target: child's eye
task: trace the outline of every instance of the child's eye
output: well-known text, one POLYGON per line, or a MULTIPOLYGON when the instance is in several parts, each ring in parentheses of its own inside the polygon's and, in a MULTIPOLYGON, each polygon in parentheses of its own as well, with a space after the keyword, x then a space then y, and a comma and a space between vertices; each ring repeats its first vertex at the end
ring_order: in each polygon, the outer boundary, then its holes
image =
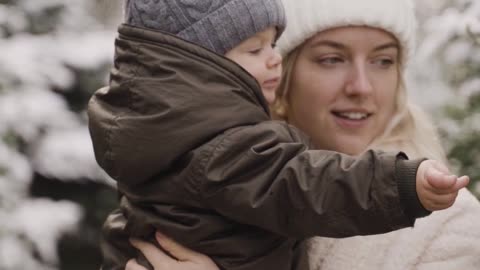
POLYGON ((262 50, 261 46, 260 48, 257 48, 249 50, 248 53, 253 54, 251 55, 256 55, 260 53, 262 50))

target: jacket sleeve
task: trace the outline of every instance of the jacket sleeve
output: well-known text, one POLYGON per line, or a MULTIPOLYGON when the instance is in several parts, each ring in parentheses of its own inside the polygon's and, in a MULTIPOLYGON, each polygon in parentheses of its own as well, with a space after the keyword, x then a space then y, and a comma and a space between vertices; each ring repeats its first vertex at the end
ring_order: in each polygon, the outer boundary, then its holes
POLYGON ((130 245, 128 240, 130 236, 125 229, 126 227, 127 221, 119 209, 116 209, 108 215, 106 220, 102 228, 102 236, 100 240, 100 246, 102 253, 103 261, 100 270, 123 270, 128 260, 134 257, 139 252, 130 245))
MULTIPOLYGON (((128 229, 128 222, 121 210, 122 209, 116 209, 109 214, 102 227, 102 236, 100 240, 100 246, 102 253, 103 261, 100 270, 124 270, 128 261, 134 257, 137 261, 137 262, 148 269, 154 269, 142 252, 130 245, 129 240, 132 236, 130 231, 128 229)), ((143 233, 149 237, 144 236, 144 240, 150 240, 154 238, 154 228, 141 224, 144 226, 143 233)), ((160 248, 155 240, 150 243, 160 248)))
POLYGON ((401 188, 410 198, 420 160, 409 162, 404 154, 368 151, 357 157, 348 156, 336 152, 308 149, 299 132, 287 125, 279 122, 267 122, 252 127, 240 128, 230 133, 221 141, 216 144, 213 151, 207 151, 197 175, 204 175, 195 181, 204 202, 221 214, 238 222, 257 226, 289 237, 307 237, 311 236, 342 237, 383 233, 413 225, 416 217, 425 215, 421 206, 409 207, 413 216, 406 215, 406 206, 399 194, 399 183, 403 181, 409 183, 401 188))

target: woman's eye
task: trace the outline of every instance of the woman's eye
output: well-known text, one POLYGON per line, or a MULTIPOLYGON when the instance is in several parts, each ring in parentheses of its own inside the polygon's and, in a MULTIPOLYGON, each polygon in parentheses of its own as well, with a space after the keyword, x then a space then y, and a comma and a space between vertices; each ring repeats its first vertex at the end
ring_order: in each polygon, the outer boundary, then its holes
POLYGON ((374 64, 382 68, 388 68, 395 64, 396 63, 392 60, 388 58, 382 58, 374 61, 374 64))
POLYGON ((339 64, 344 62, 344 60, 342 58, 338 57, 328 57, 326 58, 322 58, 318 60, 319 63, 323 65, 329 66, 339 64))

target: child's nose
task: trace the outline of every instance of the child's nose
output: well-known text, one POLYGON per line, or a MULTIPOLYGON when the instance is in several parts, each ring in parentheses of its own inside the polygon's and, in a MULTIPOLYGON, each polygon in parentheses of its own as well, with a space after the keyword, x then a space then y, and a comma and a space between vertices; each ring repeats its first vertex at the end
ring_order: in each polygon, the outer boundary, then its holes
POLYGON ((282 57, 280 53, 276 49, 272 49, 272 54, 269 58, 267 62, 268 69, 269 68, 274 68, 281 64, 282 60, 282 57))

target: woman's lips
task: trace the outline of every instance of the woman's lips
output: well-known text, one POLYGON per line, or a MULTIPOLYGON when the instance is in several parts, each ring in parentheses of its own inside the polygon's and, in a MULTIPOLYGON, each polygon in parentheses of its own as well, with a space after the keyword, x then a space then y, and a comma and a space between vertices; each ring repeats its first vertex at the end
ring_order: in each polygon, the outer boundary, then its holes
POLYGON ((367 125, 368 121, 369 121, 372 114, 364 111, 343 111, 341 112, 332 112, 335 121, 338 125, 342 127, 351 129, 352 128, 361 128, 367 125))

